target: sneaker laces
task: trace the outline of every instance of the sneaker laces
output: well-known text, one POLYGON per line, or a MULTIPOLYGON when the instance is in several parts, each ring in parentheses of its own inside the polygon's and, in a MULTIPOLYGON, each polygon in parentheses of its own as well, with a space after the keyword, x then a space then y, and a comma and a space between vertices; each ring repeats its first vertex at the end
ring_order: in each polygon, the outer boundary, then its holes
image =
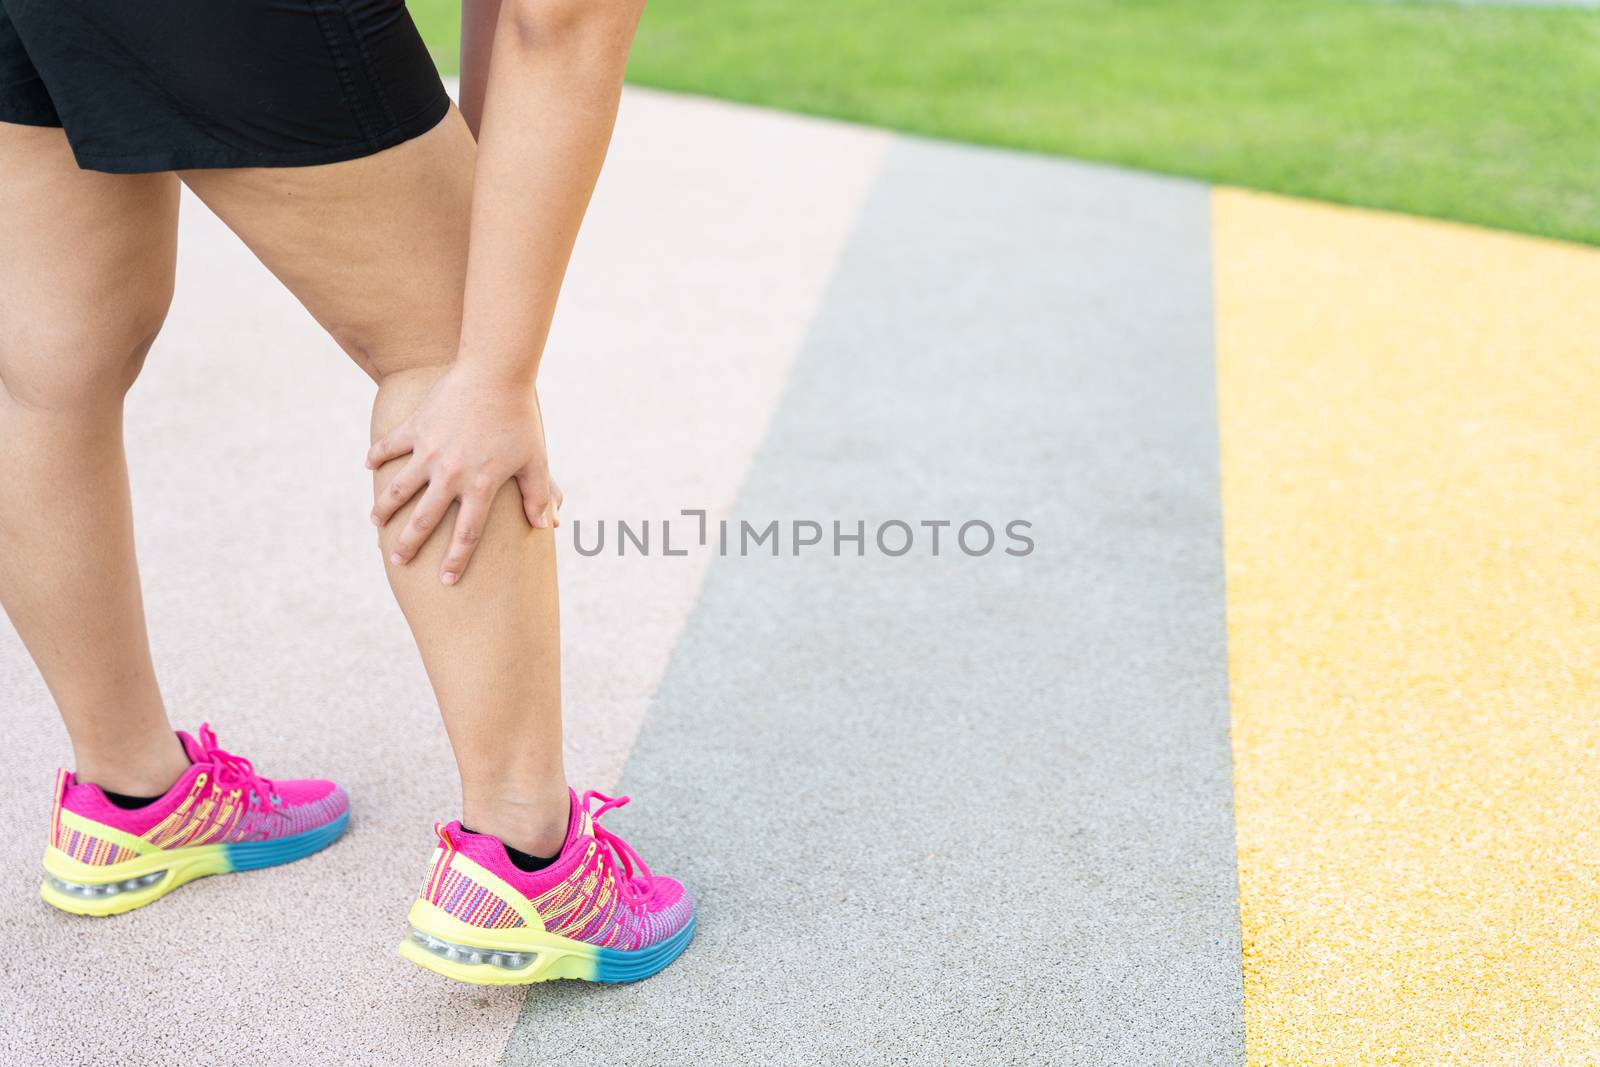
POLYGON ((601 854, 602 863, 611 874, 618 888, 619 895, 626 901, 640 903, 648 899, 653 892, 654 878, 648 866, 633 848, 620 837, 600 824, 599 819, 606 812, 629 804, 631 797, 611 797, 594 790, 583 793, 580 803, 590 817, 593 836, 602 845, 601 854), (590 810, 593 800, 601 801, 600 807, 590 810))
POLYGON ((236 789, 247 795, 252 803, 259 797, 259 803, 268 812, 273 811, 278 803, 273 782, 257 773, 249 759, 227 752, 218 746, 216 736, 209 723, 202 723, 197 739, 202 759, 216 768, 216 782, 220 785, 236 789))

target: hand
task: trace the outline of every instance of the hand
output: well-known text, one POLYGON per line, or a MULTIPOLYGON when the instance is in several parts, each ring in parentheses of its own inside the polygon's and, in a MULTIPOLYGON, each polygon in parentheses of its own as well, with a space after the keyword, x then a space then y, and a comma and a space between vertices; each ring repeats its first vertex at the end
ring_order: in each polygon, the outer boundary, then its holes
POLYGON ((439 576, 445 586, 459 581, 483 533, 493 499, 507 480, 517 479, 527 520, 534 528, 558 527, 563 494, 549 475, 541 413, 535 389, 466 370, 459 363, 439 380, 408 419, 382 436, 367 453, 367 466, 374 471, 390 460, 409 455, 410 459, 377 495, 371 518, 375 525, 385 526, 399 509, 420 493, 421 497, 394 546, 389 562, 406 565, 437 530, 453 502, 461 502, 439 576))

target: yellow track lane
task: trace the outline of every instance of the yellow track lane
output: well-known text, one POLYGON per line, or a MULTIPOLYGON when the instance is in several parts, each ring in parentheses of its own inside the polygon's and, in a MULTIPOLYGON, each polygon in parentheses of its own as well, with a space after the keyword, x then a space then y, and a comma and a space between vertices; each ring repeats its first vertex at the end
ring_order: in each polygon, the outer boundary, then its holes
POLYGON ((1230 665, 1248 1055, 1250 1064, 1576 1064, 1600 1060, 1600 626, 1600 252, 1550 242, 1221 189, 1214 196, 1214 241, 1230 665))

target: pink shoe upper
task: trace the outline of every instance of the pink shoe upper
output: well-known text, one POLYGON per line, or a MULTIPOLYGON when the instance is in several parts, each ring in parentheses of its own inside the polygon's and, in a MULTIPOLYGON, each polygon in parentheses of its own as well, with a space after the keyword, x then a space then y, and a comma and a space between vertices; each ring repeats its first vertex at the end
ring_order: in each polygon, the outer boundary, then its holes
POLYGON ((694 915, 694 901, 676 879, 655 875, 627 843, 598 823, 599 816, 628 802, 629 797, 611 798, 590 790, 581 797, 569 790, 571 805, 568 836, 556 861, 541 870, 527 873, 513 864, 499 838, 465 831, 458 820, 436 827, 441 840, 421 896, 462 921, 483 928, 508 928, 526 925, 521 916, 498 895, 497 887, 478 884, 467 871, 451 865, 456 855, 465 857, 526 898, 541 917, 548 932, 606 948, 630 950, 654 945, 682 929, 694 915))
POLYGON ((66 769, 58 773, 55 815, 52 820, 52 844, 79 861, 99 866, 131 858, 134 851, 60 816, 63 811, 164 848, 269 840, 292 836, 332 822, 349 809, 345 790, 327 779, 269 780, 256 773, 250 761, 221 749, 209 724, 202 724, 198 738, 180 730, 177 735, 192 765, 159 800, 132 810, 113 804, 97 784, 79 783, 66 769))

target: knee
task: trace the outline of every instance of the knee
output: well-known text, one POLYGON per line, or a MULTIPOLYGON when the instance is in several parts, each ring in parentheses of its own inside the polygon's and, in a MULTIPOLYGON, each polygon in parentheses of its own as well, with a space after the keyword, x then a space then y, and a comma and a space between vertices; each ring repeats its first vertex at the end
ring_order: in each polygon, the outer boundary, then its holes
POLYGON ((136 379, 165 320, 172 294, 170 283, 134 302, 115 309, 99 309, 73 322, 61 321, 26 324, 0 342, 0 385, 12 400, 29 407, 54 411, 89 410, 119 403, 136 379))
POLYGON ((396 369, 391 368, 387 374, 376 375, 379 385, 372 408, 371 434, 374 441, 404 421, 416 410, 433 386, 449 369, 449 361, 396 369))

